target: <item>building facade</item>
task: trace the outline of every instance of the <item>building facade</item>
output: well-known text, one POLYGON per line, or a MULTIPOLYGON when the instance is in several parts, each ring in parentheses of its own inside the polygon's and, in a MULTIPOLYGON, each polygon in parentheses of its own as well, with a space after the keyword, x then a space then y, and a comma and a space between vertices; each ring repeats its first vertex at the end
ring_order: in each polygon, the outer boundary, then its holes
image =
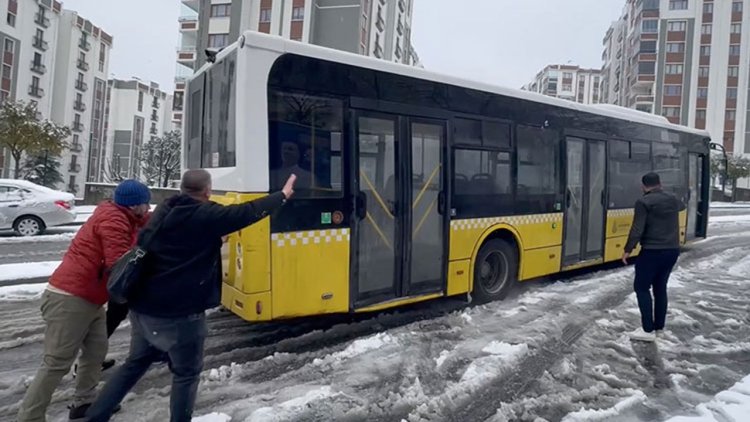
POLYGON ((250 30, 272 34, 299 41, 411 65, 420 65, 418 57, 411 44, 411 25, 414 0, 182 0, 183 15, 180 19, 181 43, 177 53, 178 70, 175 85, 173 118, 178 125, 183 115, 183 100, 186 77, 205 63, 205 49, 219 49, 235 41, 243 32, 250 30))
POLYGON ((601 71, 598 69, 585 69, 578 66, 564 65, 548 65, 541 71, 536 76, 534 80, 522 88, 522 89, 554 97, 585 104, 596 104, 601 102, 601 71))
POLYGON ((622 16, 610 29, 604 39, 604 83, 607 102, 665 116, 672 122, 708 130, 714 142, 722 143, 730 154, 750 154, 750 43, 750 0, 627 0, 622 16))
POLYGON ((118 178, 140 178, 141 151, 143 146, 151 140, 173 130, 172 117, 172 96, 161 90, 156 82, 146 82, 136 79, 126 80, 112 79, 107 82, 106 95, 108 102, 104 120, 106 128, 105 142, 106 148, 110 152, 105 161, 103 175, 97 182, 110 182, 118 178))
MULTIPOLYGON (((58 29, 62 12, 62 4, 56 1, 14 0, 0 0, 0 11, 4 12, 4 19, 0 19, 0 44, 3 48, 2 65, 2 75, 0 81, 0 101, 7 99, 36 103, 40 115, 45 118, 50 118, 52 107, 54 72, 56 65, 55 47, 58 39, 58 29)), ((13 177, 12 171, 13 165, 11 157, 0 148, 0 177, 13 177)))
POLYGON ((104 117, 106 105, 106 83, 109 71, 109 60, 113 41, 111 36, 88 20, 80 16, 76 12, 65 10, 61 13, 56 50, 56 66, 54 74, 53 95, 53 105, 50 116, 52 120, 70 127, 73 133, 68 141, 70 148, 63 154, 60 171, 65 181, 66 190, 77 195, 83 195, 85 182, 100 180, 107 151, 104 141, 104 117))

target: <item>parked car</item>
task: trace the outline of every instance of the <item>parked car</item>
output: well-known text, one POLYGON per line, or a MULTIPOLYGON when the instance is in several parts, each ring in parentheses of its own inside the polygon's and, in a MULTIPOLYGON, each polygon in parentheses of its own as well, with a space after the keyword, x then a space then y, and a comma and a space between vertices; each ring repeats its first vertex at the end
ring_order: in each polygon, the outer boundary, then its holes
POLYGON ((20 236, 33 236, 41 234, 49 227, 63 225, 72 223, 76 216, 74 194, 58 191, 23 180, 0 179, 0 230, 12 229, 20 236))

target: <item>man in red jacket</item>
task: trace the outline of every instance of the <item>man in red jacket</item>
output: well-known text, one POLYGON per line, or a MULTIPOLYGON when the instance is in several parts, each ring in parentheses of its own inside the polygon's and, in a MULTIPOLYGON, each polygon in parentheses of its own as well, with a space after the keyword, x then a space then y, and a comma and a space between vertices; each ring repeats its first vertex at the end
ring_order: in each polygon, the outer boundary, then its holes
POLYGON ((108 301, 107 276, 115 262, 130 249, 149 212, 150 193, 146 185, 134 180, 126 180, 118 185, 114 194, 114 200, 100 204, 91 217, 82 227, 73 240, 60 265, 52 275, 42 298, 41 311, 46 324, 42 365, 28 389, 21 405, 18 416, 18 421, 43 421, 53 393, 62 379, 68 373, 80 351, 74 400, 70 408, 70 419, 82 418, 96 395, 96 388, 101 376, 102 364, 107 354, 107 332, 104 305, 108 301))

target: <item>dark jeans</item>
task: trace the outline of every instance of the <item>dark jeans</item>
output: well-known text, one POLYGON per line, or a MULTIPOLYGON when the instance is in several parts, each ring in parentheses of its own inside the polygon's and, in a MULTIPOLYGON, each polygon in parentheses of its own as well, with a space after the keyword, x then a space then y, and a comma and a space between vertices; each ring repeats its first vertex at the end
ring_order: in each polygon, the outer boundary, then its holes
POLYGON ((106 316, 106 320, 107 338, 112 337, 111 336, 120 324, 127 318, 128 312, 128 308, 126 304, 119 304, 113 301, 109 301, 107 307, 106 316))
POLYGON ((106 384, 95 402, 87 412, 90 422, 108 421, 116 407, 154 362, 162 360, 165 353, 169 356, 169 366, 173 375, 170 402, 171 422, 191 421, 201 371, 203 367, 203 348, 207 330, 204 313, 178 318, 156 318, 130 311, 130 317, 132 328, 130 352, 125 362, 106 384))
POLYGON ((667 291, 667 284, 672 270, 679 256, 679 249, 652 250, 647 249, 641 251, 636 262, 634 288, 637 297, 640 310, 643 330, 647 332, 664 329, 668 304, 667 291), (653 306, 652 303, 652 293, 653 289, 653 306))

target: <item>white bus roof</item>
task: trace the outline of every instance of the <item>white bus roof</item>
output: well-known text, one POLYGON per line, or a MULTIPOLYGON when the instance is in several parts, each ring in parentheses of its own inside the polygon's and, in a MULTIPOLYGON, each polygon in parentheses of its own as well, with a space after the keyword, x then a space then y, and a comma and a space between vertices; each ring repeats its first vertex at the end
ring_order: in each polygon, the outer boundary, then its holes
MULTIPOLYGON (((707 137, 711 137, 707 131, 670 123, 665 117, 610 104, 587 105, 547 96, 533 92, 497 86, 481 82, 438 73, 415 67, 352 53, 286 39, 281 37, 247 30, 238 42, 221 51, 217 56, 218 61, 238 46, 263 49, 276 52, 280 54, 289 53, 380 71, 477 90, 520 99, 599 115, 707 137)), ((197 73, 204 71, 205 65, 197 73)))

